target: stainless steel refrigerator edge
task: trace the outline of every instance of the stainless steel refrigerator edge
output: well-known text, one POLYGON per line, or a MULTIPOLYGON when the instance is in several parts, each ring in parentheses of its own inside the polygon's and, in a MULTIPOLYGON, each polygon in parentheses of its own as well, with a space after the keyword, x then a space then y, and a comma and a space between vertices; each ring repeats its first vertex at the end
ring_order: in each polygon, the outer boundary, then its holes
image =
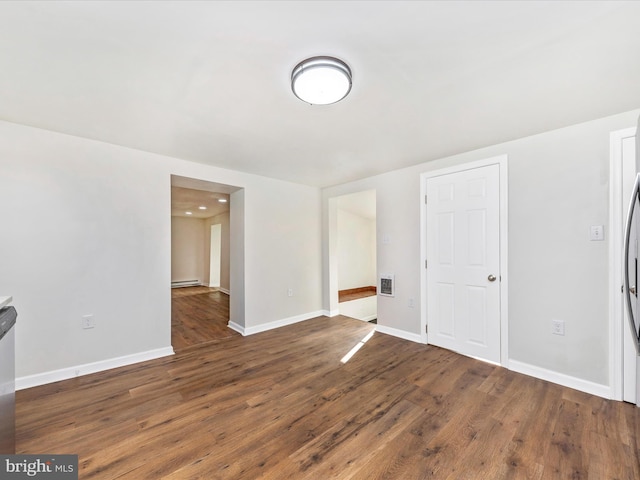
POLYGON ((639 255, 640 231, 640 120, 639 118, 636 133, 636 177, 629 205, 625 232, 624 259, 624 281, 625 303, 628 311, 629 327, 632 331, 632 336, 636 351, 636 403, 640 407, 640 302, 639 293, 640 285, 638 281, 639 269, 638 261, 639 255))

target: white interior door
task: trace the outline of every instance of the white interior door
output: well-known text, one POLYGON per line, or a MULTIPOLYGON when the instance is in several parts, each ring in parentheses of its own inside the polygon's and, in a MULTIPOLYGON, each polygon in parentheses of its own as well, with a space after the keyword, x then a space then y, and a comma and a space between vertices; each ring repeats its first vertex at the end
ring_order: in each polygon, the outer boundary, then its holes
POLYGON ((426 179, 427 201, 426 211, 427 309, 428 339, 430 343, 467 355, 499 363, 501 350, 500 345, 500 169, 499 165, 495 164, 426 179))

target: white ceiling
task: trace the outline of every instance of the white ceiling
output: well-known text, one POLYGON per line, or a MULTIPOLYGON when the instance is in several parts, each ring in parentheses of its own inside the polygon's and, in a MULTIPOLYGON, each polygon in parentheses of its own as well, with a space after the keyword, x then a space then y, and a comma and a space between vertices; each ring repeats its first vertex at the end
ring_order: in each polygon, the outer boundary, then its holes
POLYGON ((171 215, 175 216, 197 218, 209 218, 230 211, 230 194, 238 190, 238 187, 174 175, 171 175, 171 215), (226 200, 226 202, 219 202, 220 198, 226 200), (200 207, 206 207, 202 210, 200 207))
POLYGON ((196 218, 209 218, 229 211, 229 195, 221 193, 171 186, 171 215, 176 216, 196 218), (221 199, 226 201, 224 203, 220 202, 221 199))
POLYGON ((57 2, 4 1, 0 3, 0 119, 247 172, 318 186, 332 185, 640 107, 640 2, 588 1, 496 1, 429 2, 413 1, 232 1, 186 2, 157 1, 57 2), (297 99, 289 89, 290 70, 302 59, 316 55, 332 55, 347 61, 353 72, 353 90, 343 102, 328 106, 310 106, 297 99))

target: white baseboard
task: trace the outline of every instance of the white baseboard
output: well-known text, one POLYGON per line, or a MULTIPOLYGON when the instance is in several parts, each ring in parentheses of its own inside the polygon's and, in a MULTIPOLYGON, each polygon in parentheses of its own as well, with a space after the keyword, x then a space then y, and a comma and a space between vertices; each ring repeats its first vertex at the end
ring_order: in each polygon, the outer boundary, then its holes
POLYGON ((508 365, 508 369, 513 371, 551 382, 556 384, 608 399, 612 398, 612 392, 610 386, 599 384, 560 373, 535 366, 514 360, 509 360, 508 365))
POLYGON ((417 343, 424 343, 420 335, 397 329, 377 324, 376 327, 376 331, 393 336, 407 340, 417 343))
POLYGON ((230 296, 230 290, 225 288, 219 287, 218 286, 218 290, 223 293, 229 296, 230 296))
POLYGON ((323 311, 323 315, 330 317, 334 317, 335 316, 340 315, 340 313, 339 309, 338 309, 330 311, 326 310, 323 311))
MULTIPOLYGON (((611 399, 613 393, 609 385, 599 384, 535 366, 514 360, 509 360, 506 368, 513 371, 544 380, 570 388, 604 398, 611 399)), ((418 343, 424 343, 420 335, 377 324, 376 331, 387 334, 400 338, 418 343)))
MULTIPOLYGON (((544 380, 563 386, 594 395, 612 400, 613 396, 612 388, 608 385, 599 384, 575 377, 542 368, 514 360, 509 360, 505 367, 513 371, 544 380)), ((424 343, 420 335, 377 324, 376 331, 418 343, 424 343)))
POLYGON ((267 323, 249 327, 243 327, 236 323, 229 321, 228 327, 240 333, 244 336, 255 334, 289 325, 321 316, 326 316, 326 312, 321 310, 286 318, 267 323))
POLYGON ((26 376, 16 378, 15 384, 16 390, 20 390, 46 384, 112 369, 167 356, 174 355, 173 347, 167 347, 114 358, 52 371, 26 376))
POLYGON ((245 336, 245 328, 240 325, 234 322, 230 321, 229 321, 227 326, 233 330, 241 334, 241 335, 245 336))

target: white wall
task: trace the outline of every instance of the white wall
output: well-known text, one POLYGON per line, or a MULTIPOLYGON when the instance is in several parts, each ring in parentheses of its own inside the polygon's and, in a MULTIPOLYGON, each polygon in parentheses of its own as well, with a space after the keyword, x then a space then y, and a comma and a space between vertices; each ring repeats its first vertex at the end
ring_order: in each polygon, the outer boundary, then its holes
POLYGON ((208 261, 205 257, 205 250, 209 248, 205 241, 207 236, 204 228, 209 228, 206 219, 171 216, 171 282, 182 281, 197 280, 203 284, 207 284, 209 280, 208 273, 205 275, 205 265, 208 261))
POLYGON ((231 247, 232 262, 244 273, 231 275, 232 296, 239 303, 232 311, 241 326, 256 326, 314 315, 321 311, 320 196, 318 189, 223 169, 0 121, 0 211, 3 227, 0 236, 0 293, 12 296, 19 315, 16 330, 17 377, 41 376, 58 369, 83 373, 91 362, 106 362, 117 357, 167 350, 170 346, 171 220, 170 213, 170 178, 172 174, 241 187, 231 197, 230 231, 241 242, 231 247), (94 313, 97 327, 88 331, 81 328, 81 315, 94 313), (296 289, 293 297, 286 296, 288 287, 296 289))
POLYGON ((245 290, 245 274, 246 270, 245 253, 245 192, 243 188, 234 192, 230 196, 230 237, 233 242, 230 249, 230 287, 231 298, 230 299, 230 325, 237 325, 240 330, 245 328, 246 303, 245 290))
POLYGON ((338 208, 337 215, 338 290, 341 290, 376 285, 376 225, 374 220, 363 217, 338 208))
POLYGON ((172 242, 171 263, 171 281, 199 280, 202 284, 207 285, 209 281, 210 257, 211 225, 217 224, 221 226, 220 288, 230 291, 230 212, 226 212, 206 219, 173 216, 171 223, 172 242))
POLYGON ((377 189, 378 271, 396 274, 396 296, 378 298, 378 324, 419 335, 420 315, 420 173, 502 154, 509 156, 509 359, 599 384, 608 384, 608 242, 589 242, 589 225, 608 225, 609 132, 636 125, 637 110, 384 174, 322 191, 323 227, 321 236, 321 198, 317 189, 13 124, 0 121, 0 213, 3 227, 0 236, 0 295, 12 295, 19 314, 16 330, 18 377, 33 375, 166 348, 170 346, 170 174, 241 187, 231 197, 230 235, 242 241, 231 246, 231 262, 244 274, 230 273, 232 296, 240 303, 232 311, 242 328, 255 329, 316 314, 329 305, 329 267, 325 267, 324 289, 321 274, 322 263, 328 266, 328 198, 371 188, 377 189), (566 336, 551 336, 550 319, 565 319, 566 336), (96 328, 89 330, 80 327, 83 314, 95 314, 96 328), (407 298, 415 298, 416 308, 409 308, 407 298), (384 245, 380 240, 384 234, 390 241, 384 245))
MULTIPOLYGON (((609 132, 636 125, 638 110, 458 155, 323 190, 323 239, 329 240, 329 199, 356 191, 373 188, 377 189, 378 271, 396 274, 396 296, 378 298, 378 324, 418 335, 420 326, 420 173, 504 154, 508 154, 509 184, 509 355, 511 363, 530 366, 534 369, 550 371, 596 385, 609 386, 608 242, 590 242, 589 225, 608 225, 609 151, 609 132), (562 337, 551 334, 551 319, 565 320, 566 335, 562 337), (408 298, 415 298, 416 308, 408 308, 408 298), (391 243, 383 244, 380 240, 381 235, 387 235, 391 243)), ((325 306, 330 306, 328 266, 331 260, 325 247, 323 254, 325 269, 325 306)))
MULTIPOLYGON (((322 314, 321 248, 320 189, 257 177, 259 181, 247 182, 244 198, 245 206, 245 267, 248 277, 245 284, 246 306, 246 328, 253 331, 261 325, 283 319, 292 319, 311 310, 312 306, 317 314, 322 314), (288 297, 288 289, 293 289, 293 297, 288 297)), ((233 203, 231 227, 233 234, 233 203)), ((232 287, 231 298, 235 294, 232 287)))

